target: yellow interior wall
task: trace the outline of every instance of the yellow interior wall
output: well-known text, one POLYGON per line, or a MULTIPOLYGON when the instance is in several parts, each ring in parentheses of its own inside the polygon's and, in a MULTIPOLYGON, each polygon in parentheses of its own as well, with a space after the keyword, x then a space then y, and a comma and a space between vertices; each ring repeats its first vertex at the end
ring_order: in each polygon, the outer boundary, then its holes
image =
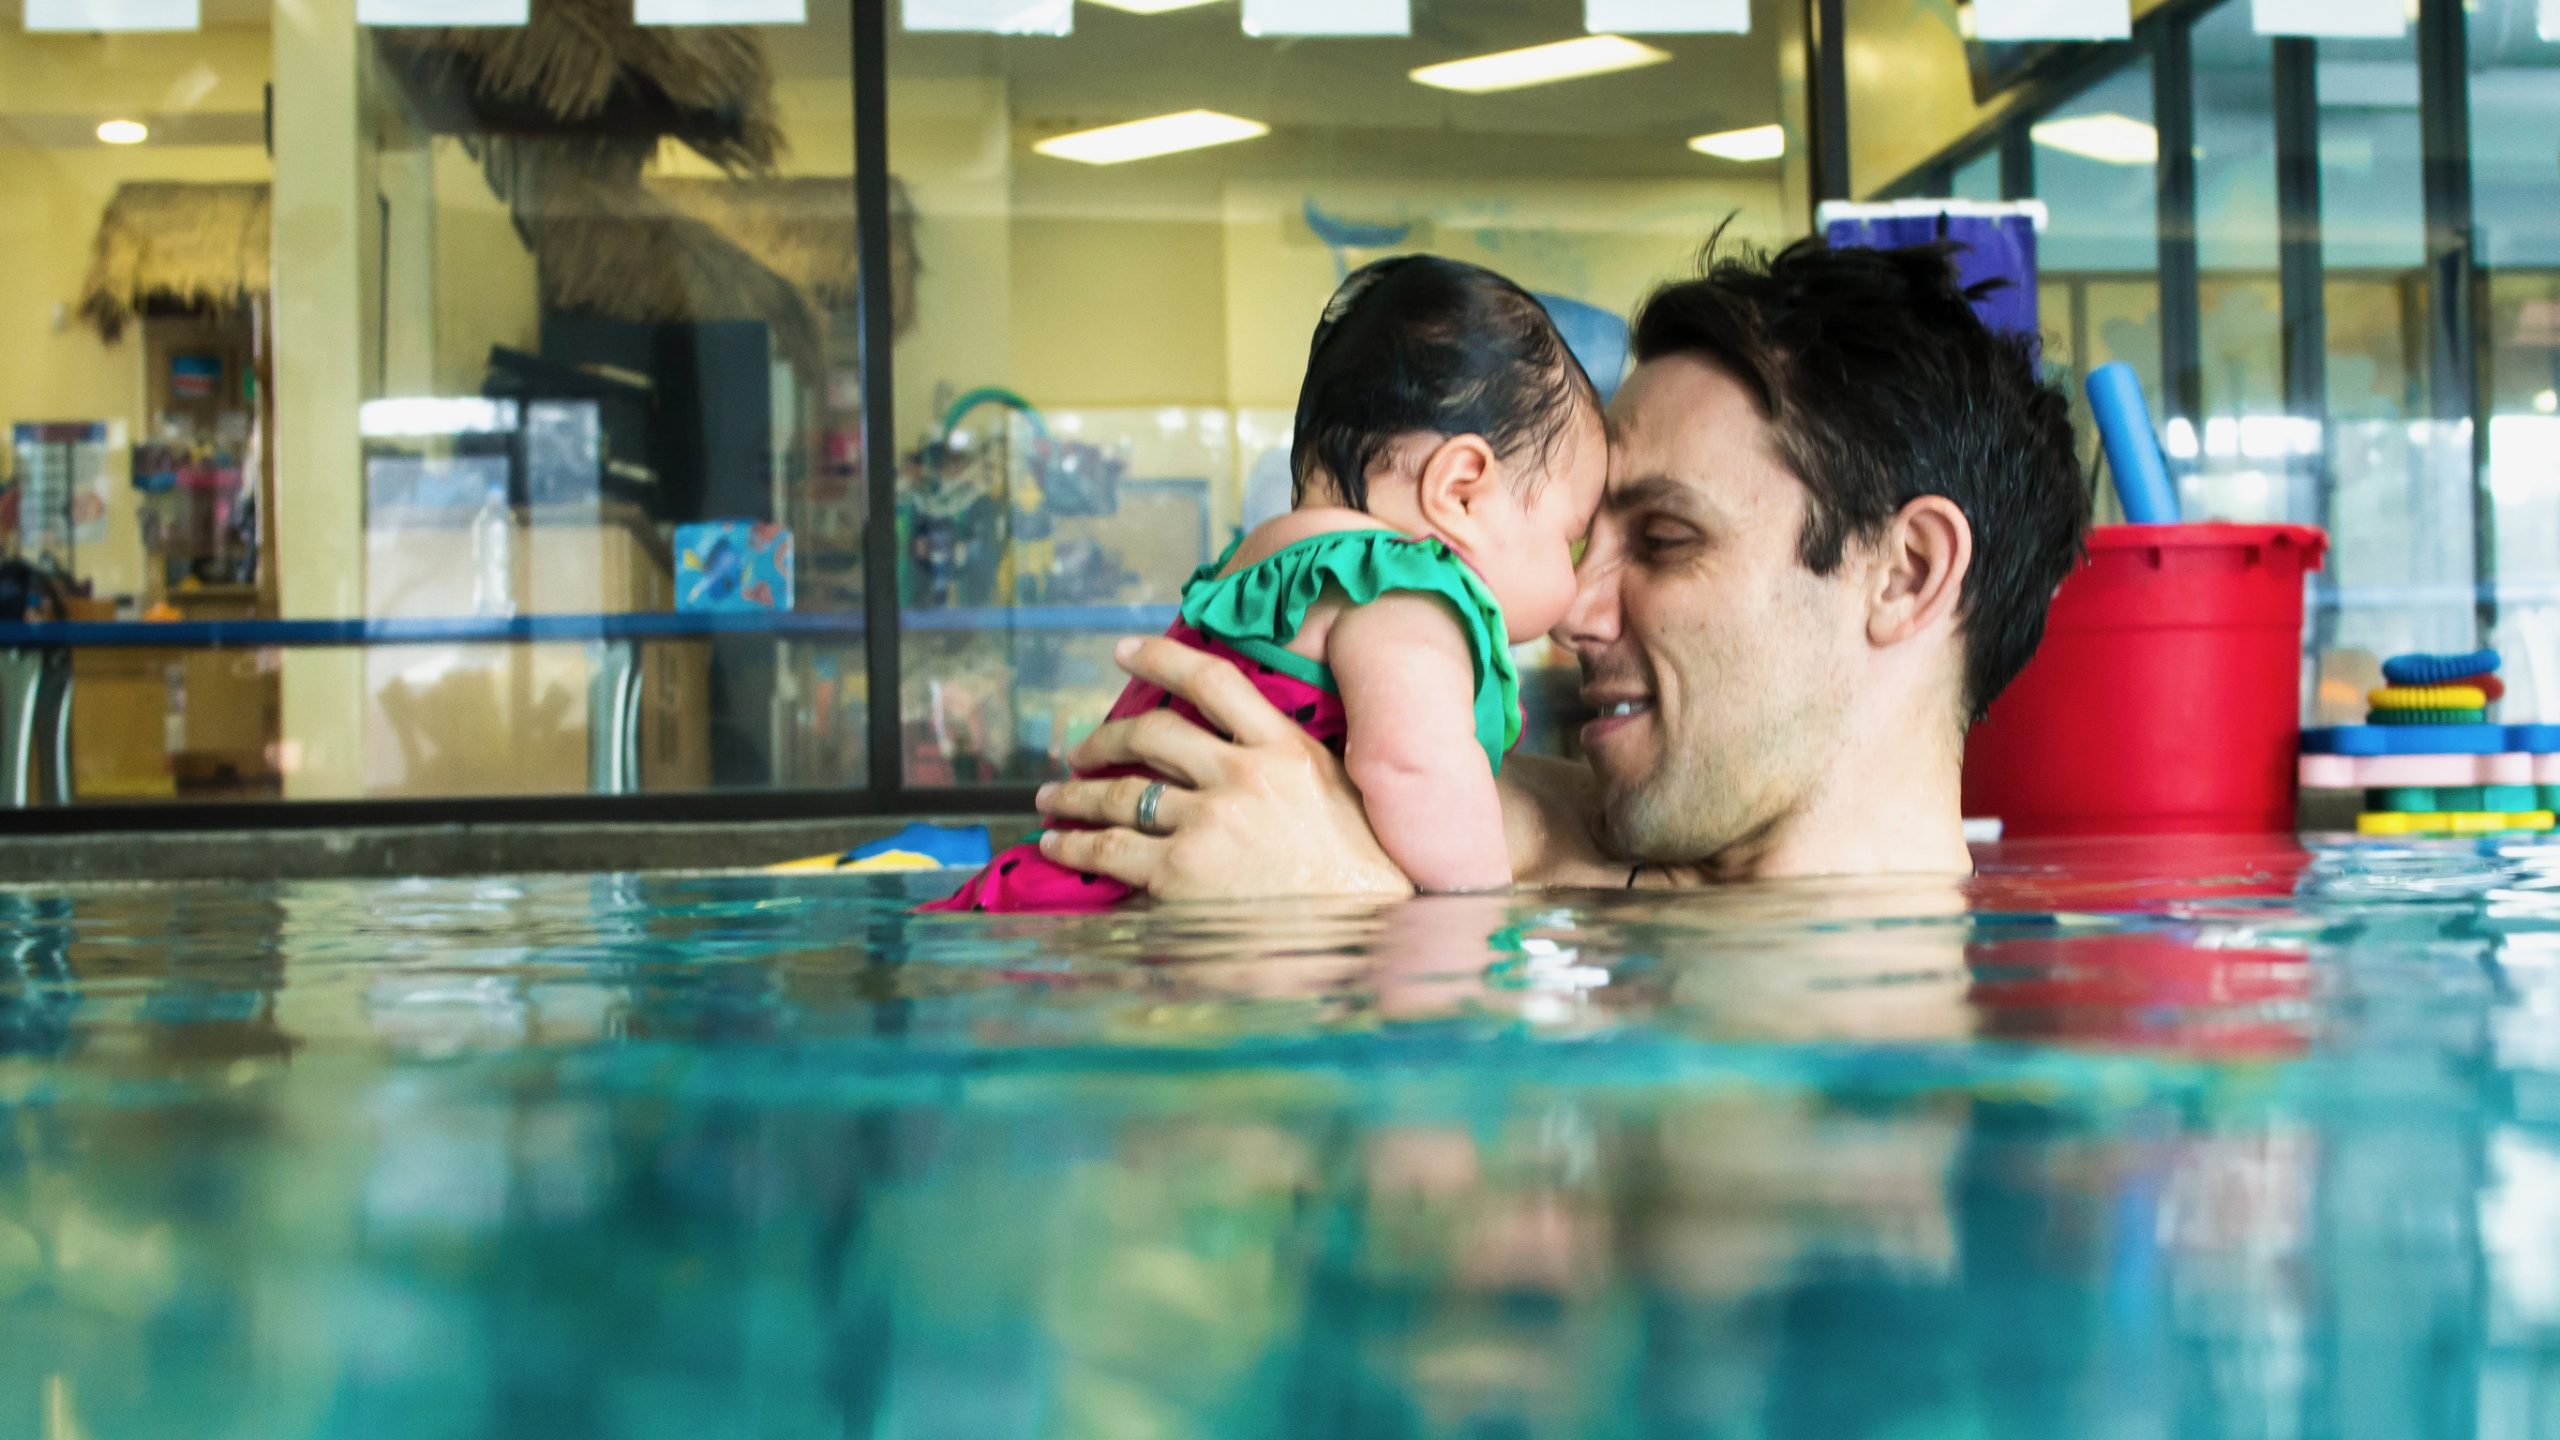
MULTIPOLYGON (((129 443, 149 434, 144 367, 138 330, 111 347, 74 314, 103 212, 120 184, 141 180, 260 181, 270 173, 264 152, 254 145, 151 145, 137 147, 0 145, 0 247, 11 277, 0 289, 0 433, 22 421, 103 420, 119 423, 127 445, 111 453, 107 540, 80 546, 79 569, 101 596, 138 594, 145 583, 135 495, 129 484, 129 443)), ((60 124, 124 116, 259 113, 268 66, 265 31, 218 27, 193 35, 30 35, 13 29, 0 33, 0 114, 60 124)))
POLYGON ((120 343, 110 346, 75 314, 100 218, 119 184, 144 179, 239 180, 266 178, 266 157, 255 147, 144 147, 122 150, 101 146, 86 150, 0 148, 0 254, 7 256, 11 280, 0 288, 0 429, 22 421, 105 420, 121 424, 127 445, 109 455, 111 477, 107 540, 80 546, 79 568, 102 596, 139 594, 144 584, 144 565, 137 520, 138 498, 129 483, 129 443, 149 435, 143 355, 139 327, 129 328, 120 343))
POLYGON ((432 146, 432 262, 431 305, 432 393, 459 396, 480 393, 492 344, 533 352, 539 348, 539 286, 535 260, 516 231, 510 211, 489 188, 479 167, 453 139, 440 137, 432 146))
POLYGON ((1226 309, 1226 258, 1221 226, 1210 221, 1025 219, 1011 226, 1011 385, 1044 405, 1221 405, 1229 402, 1228 347, 1221 321, 1226 309))

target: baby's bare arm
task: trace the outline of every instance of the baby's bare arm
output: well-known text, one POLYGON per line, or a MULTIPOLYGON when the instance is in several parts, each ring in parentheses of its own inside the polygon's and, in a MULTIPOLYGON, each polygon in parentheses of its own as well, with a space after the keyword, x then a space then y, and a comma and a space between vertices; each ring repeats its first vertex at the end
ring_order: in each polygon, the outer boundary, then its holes
POLYGON ((1327 638, 1327 660, 1341 692, 1350 726, 1345 762, 1381 847, 1422 891, 1480 890, 1507 886, 1512 877, 1500 801, 1491 765, 1476 739, 1473 714, 1475 664, 1460 622, 1442 599, 1399 592, 1339 613, 1327 638))

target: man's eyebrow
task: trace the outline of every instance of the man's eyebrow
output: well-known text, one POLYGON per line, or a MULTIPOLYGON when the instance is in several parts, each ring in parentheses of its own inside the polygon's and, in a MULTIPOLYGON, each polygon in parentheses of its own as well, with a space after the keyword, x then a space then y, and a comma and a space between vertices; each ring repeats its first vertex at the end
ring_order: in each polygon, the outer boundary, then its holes
POLYGON ((1694 488, 1674 478, 1658 475, 1635 479, 1610 487, 1605 498, 1605 507, 1615 513, 1647 508, 1662 508, 1685 510, 1693 508, 1694 488))

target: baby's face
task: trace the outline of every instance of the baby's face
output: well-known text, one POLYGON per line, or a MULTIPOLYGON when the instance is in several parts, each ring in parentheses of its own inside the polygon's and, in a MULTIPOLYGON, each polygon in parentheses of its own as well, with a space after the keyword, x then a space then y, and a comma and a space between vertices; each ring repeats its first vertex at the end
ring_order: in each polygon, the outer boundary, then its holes
POLYGON ((1574 548, 1585 539, 1605 490, 1607 471, 1606 433, 1597 409, 1577 404, 1574 420, 1550 447, 1543 477, 1530 482, 1535 492, 1523 499, 1521 477, 1503 488, 1502 499, 1482 518, 1491 543, 1469 558, 1503 608, 1510 641, 1520 645, 1545 634, 1562 621, 1576 593, 1574 548))

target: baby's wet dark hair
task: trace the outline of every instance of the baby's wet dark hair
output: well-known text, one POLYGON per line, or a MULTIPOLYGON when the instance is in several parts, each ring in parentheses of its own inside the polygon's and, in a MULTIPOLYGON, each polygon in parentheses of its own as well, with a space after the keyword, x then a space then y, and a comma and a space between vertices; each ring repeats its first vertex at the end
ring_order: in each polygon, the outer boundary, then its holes
POLYGON ((1320 472, 1329 478, 1340 504, 1366 511, 1369 477, 1400 437, 1419 432, 1480 435, 1506 460, 1533 454, 1541 471, 1549 450, 1571 425, 1577 406, 1599 407, 1598 394, 1540 302, 1516 284, 1483 267, 1435 256, 1407 255, 1374 262, 1349 275, 1329 302, 1316 329, 1296 412, 1291 460, 1295 503, 1306 503, 1310 478, 1320 472))

